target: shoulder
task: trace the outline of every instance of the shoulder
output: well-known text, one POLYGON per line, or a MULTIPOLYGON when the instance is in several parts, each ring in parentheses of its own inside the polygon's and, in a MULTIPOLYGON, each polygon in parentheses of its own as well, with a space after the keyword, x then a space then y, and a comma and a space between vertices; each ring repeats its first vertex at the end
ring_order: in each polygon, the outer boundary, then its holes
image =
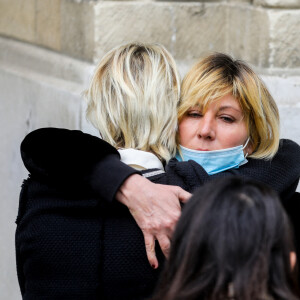
POLYGON ((300 146, 295 142, 291 140, 287 139, 281 139, 280 142, 279 146, 278 151, 271 161, 274 163, 276 162, 280 162, 283 166, 288 167, 299 169, 299 174, 297 175, 300 175, 300 146))
POLYGON ((99 138, 77 130, 71 130, 59 128, 42 128, 33 131, 25 137, 21 144, 21 155, 25 166, 30 173, 43 178, 56 178, 60 180, 72 178, 81 178, 85 175, 90 172, 91 168, 97 163, 105 157, 112 156, 118 159, 120 158, 118 151, 111 145, 99 138))
POLYGON ((288 151, 295 152, 296 154, 300 155, 300 147, 296 142, 289 139, 281 139, 279 144, 279 148, 278 151, 288 151))
POLYGON ((29 150, 29 153, 35 153, 34 150, 37 151, 42 149, 46 151, 50 146, 49 150, 56 151, 62 151, 69 150, 72 146, 78 154, 80 149, 81 152, 85 149, 94 152, 100 149, 103 151, 103 149, 108 150, 119 155, 115 148, 109 144, 98 137, 83 132, 79 130, 72 130, 61 128, 50 128, 43 128, 37 129, 29 133, 24 139, 21 144, 21 153, 25 152, 29 150), (81 148, 78 150, 77 148, 81 148), (96 150, 92 149, 96 148, 96 150))

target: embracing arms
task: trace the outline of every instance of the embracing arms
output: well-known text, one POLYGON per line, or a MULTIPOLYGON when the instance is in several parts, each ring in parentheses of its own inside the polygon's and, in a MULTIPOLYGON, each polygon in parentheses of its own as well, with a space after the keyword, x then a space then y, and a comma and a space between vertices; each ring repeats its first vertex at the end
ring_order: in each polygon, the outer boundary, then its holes
POLYGON ((72 130, 52 128, 42 128, 29 133, 21 143, 21 154, 24 165, 34 178, 45 179, 67 187, 71 187, 79 183, 87 184, 102 198, 108 201, 112 201, 119 187, 127 177, 138 172, 126 165, 119 163, 120 156, 117 150, 109 144, 94 136, 76 130, 72 130), (99 182, 104 182, 99 190, 99 182), (105 173, 100 171, 105 169, 105 173))
POLYGON ((156 238, 164 252, 167 257, 170 246, 170 239, 176 223, 181 213, 180 201, 186 201, 191 195, 179 187, 173 186, 156 185, 138 174, 138 172, 120 161, 120 155, 116 149, 101 139, 81 132, 64 129, 50 128, 42 128, 34 131, 27 135, 21 145, 21 154, 25 166, 32 175, 70 188, 76 184, 87 184, 102 200, 110 202, 116 199, 127 206, 144 234, 147 254, 150 263, 155 269, 158 265, 154 248, 156 238))
MULTIPOLYGON (((144 234, 148 258, 152 266, 156 267, 157 263, 154 248, 156 238, 166 256, 169 250, 170 240, 176 222, 180 215, 180 201, 186 201, 190 194, 178 187, 172 186, 156 185, 139 175, 137 171, 122 163, 118 151, 106 142, 96 137, 77 131, 72 131, 64 129, 47 128, 37 130, 29 134, 22 143, 21 148, 22 157, 25 165, 32 175, 40 176, 71 187, 78 182, 85 182, 102 200, 110 202, 115 198, 127 206, 144 234)), ((237 169, 227 171, 209 177, 202 168, 197 165, 206 181, 221 176, 227 176, 236 175, 257 180, 267 184, 280 193, 283 200, 288 199, 295 190, 300 176, 300 147, 294 142, 282 139, 279 151, 271 161, 252 159, 245 165, 237 169)), ((190 190, 204 183, 199 175, 196 186, 190 188, 190 190)), ((195 169, 195 163, 185 162, 185 166, 195 169)), ((179 165, 175 162, 173 169, 177 170, 179 165)))
POLYGON ((138 175, 133 175, 128 177, 117 193, 116 199, 127 206, 138 225, 143 232, 148 260, 153 268, 158 268, 158 263, 155 252, 155 240, 158 241, 162 251, 166 257, 168 257, 170 246, 170 241, 177 222, 181 214, 181 210, 180 201, 185 202, 190 198, 191 194, 179 187, 175 186, 156 184, 138 175))

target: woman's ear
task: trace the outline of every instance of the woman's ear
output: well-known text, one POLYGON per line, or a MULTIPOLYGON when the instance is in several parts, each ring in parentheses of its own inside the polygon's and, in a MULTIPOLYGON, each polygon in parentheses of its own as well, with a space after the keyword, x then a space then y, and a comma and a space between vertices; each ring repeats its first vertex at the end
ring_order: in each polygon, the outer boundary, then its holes
POLYGON ((291 251, 290 254, 290 259, 291 269, 293 270, 295 267, 297 260, 296 253, 293 251, 291 251))

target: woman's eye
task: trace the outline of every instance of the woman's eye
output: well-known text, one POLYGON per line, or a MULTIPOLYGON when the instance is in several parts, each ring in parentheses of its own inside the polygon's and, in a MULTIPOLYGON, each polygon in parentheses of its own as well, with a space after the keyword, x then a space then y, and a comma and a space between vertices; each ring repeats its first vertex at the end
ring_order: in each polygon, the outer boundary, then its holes
POLYGON ((197 111, 191 111, 187 113, 188 118, 189 117, 196 118, 202 117, 202 113, 197 111))
POLYGON ((222 116, 220 117, 224 122, 228 123, 232 123, 236 120, 232 117, 228 116, 222 116))

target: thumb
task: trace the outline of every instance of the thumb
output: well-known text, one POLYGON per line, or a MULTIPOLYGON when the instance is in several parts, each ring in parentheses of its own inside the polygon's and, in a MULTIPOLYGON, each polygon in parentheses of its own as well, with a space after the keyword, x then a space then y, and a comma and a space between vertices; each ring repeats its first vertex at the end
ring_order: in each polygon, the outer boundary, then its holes
POLYGON ((192 194, 186 191, 181 188, 179 188, 178 193, 178 197, 181 202, 185 203, 191 198, 192 194))

